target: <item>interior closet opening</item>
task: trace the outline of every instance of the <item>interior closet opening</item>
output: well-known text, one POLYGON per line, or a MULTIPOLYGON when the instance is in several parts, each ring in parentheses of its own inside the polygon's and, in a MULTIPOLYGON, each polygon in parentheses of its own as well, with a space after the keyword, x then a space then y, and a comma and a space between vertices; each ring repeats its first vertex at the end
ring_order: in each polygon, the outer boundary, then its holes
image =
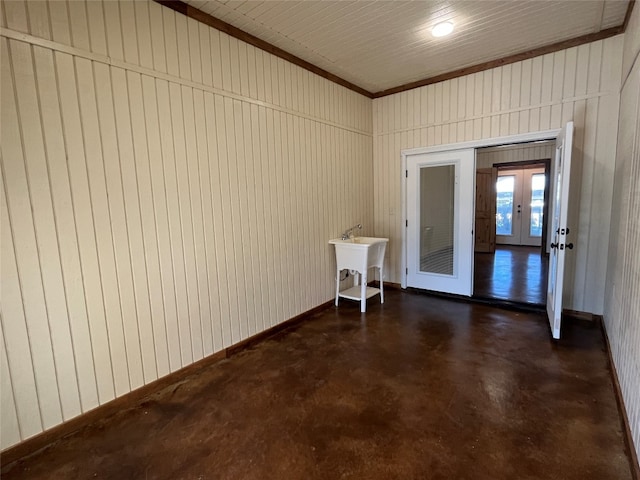
POLYGON ((550 183, 551 161, 554 157, 555 141, 545 141, 476 149, 476 195, 474 259, 474 282, 473 297, 542 306, 546 303, 548 268, 550 183))

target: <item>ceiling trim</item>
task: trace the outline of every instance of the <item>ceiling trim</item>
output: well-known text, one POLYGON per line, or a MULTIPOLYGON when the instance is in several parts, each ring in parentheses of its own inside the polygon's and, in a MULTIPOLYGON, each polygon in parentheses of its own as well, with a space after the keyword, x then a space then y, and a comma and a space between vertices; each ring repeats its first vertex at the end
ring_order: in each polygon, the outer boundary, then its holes
POLYGON ((156 2, 175 11, 225 33, 231 36, 292 63, 331 81, 369 98, 374 98, 372 93, 340 77, 310 63, 286 51, 236 27, 197 9, 179 0, 153 0, 156 2))
POLYGON ((626 31, 628 24, 630 20, 633 9, 636 2, 636 0, 630 0, 625 17, 623 22, 622 27, 623 32, 626 31))
POLYGON ((623 25, 596 32, 551 44, 497 59, 474 65, 416 81, 374 93, 372 98, 378 98, 440 82, 475 73, 510 64, 584 44, 604 39, 623 33, 623 25))
POLYGON ((635 4, 637 0, 630 0, 624 21, 621 25, 596 32, 565 40, 519 53, 426 78, 377 92, 371 92, 296 56, 274 45, 202 11, 179 0, 153 0, 156 2, 177 12, 207 25, 283 59, 333 82, 369 98, 375 99, 432 84, 479 72, 506 65, 611 37, 625 32, 635 4))

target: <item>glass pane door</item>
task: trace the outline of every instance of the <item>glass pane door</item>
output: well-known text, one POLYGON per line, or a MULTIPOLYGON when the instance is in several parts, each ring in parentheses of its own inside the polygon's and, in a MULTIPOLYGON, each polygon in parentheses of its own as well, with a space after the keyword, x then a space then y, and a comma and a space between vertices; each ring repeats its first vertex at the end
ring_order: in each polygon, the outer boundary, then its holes
POLYGON ((543 216, 545 192, 545 179, 544 168, 536 165, 518 169, 499 170, 496 186, 496 244, 517 245, 540 246, 543 228, 543 216))
POLYGON ((454 267, 454 238, 455 184, 455 165, 442 165, 438 166, 424 166, 420 168, 420 271, 448 275, 452 275, 454 267))
POLYGON ((404 286, 468 296, 472 294, 473 235, 475 156, 475 149, 463 149, 406 156, 406 261, 405 266, 406 282, 404 286))

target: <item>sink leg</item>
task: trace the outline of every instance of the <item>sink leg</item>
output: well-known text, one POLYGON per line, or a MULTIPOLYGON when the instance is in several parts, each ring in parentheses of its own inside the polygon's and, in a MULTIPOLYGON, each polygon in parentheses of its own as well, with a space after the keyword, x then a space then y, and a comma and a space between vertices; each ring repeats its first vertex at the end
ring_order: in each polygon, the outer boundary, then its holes
POLYGON ((381 304, 385 303, 384 302, 384 296, 383 277, 383 272, 382 268, 379 268, 379 272, 380 282, 379 280, 380 286, 380 292, 381 304))
POLYGON ((341 273, 339 269, 337 269, 336 276, 336 287, 335 304, 336 308, 338 306, 339 298, 340 277, 340 273, 341 273))
POLYGON ((367 281, 367 277, 366 270, 363 274, 362 272, 361 281, 361 311, 362 313, 366 312, 366 302, 367 300, 366 295, 367 281))

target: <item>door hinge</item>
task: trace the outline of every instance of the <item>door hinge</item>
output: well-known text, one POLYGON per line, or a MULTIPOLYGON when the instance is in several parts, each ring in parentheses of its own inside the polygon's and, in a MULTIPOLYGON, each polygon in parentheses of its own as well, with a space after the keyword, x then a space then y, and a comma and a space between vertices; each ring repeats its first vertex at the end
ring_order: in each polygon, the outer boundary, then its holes
POLYGON ((408 220, 405 221, 405 226, 408 227, 408 220))
POLYGON ((405 177, 408 178, 408 170, 405 170, 405 177))
POLYGON ((406 268, 406 273, 408 276, 408 268, 406 268))

